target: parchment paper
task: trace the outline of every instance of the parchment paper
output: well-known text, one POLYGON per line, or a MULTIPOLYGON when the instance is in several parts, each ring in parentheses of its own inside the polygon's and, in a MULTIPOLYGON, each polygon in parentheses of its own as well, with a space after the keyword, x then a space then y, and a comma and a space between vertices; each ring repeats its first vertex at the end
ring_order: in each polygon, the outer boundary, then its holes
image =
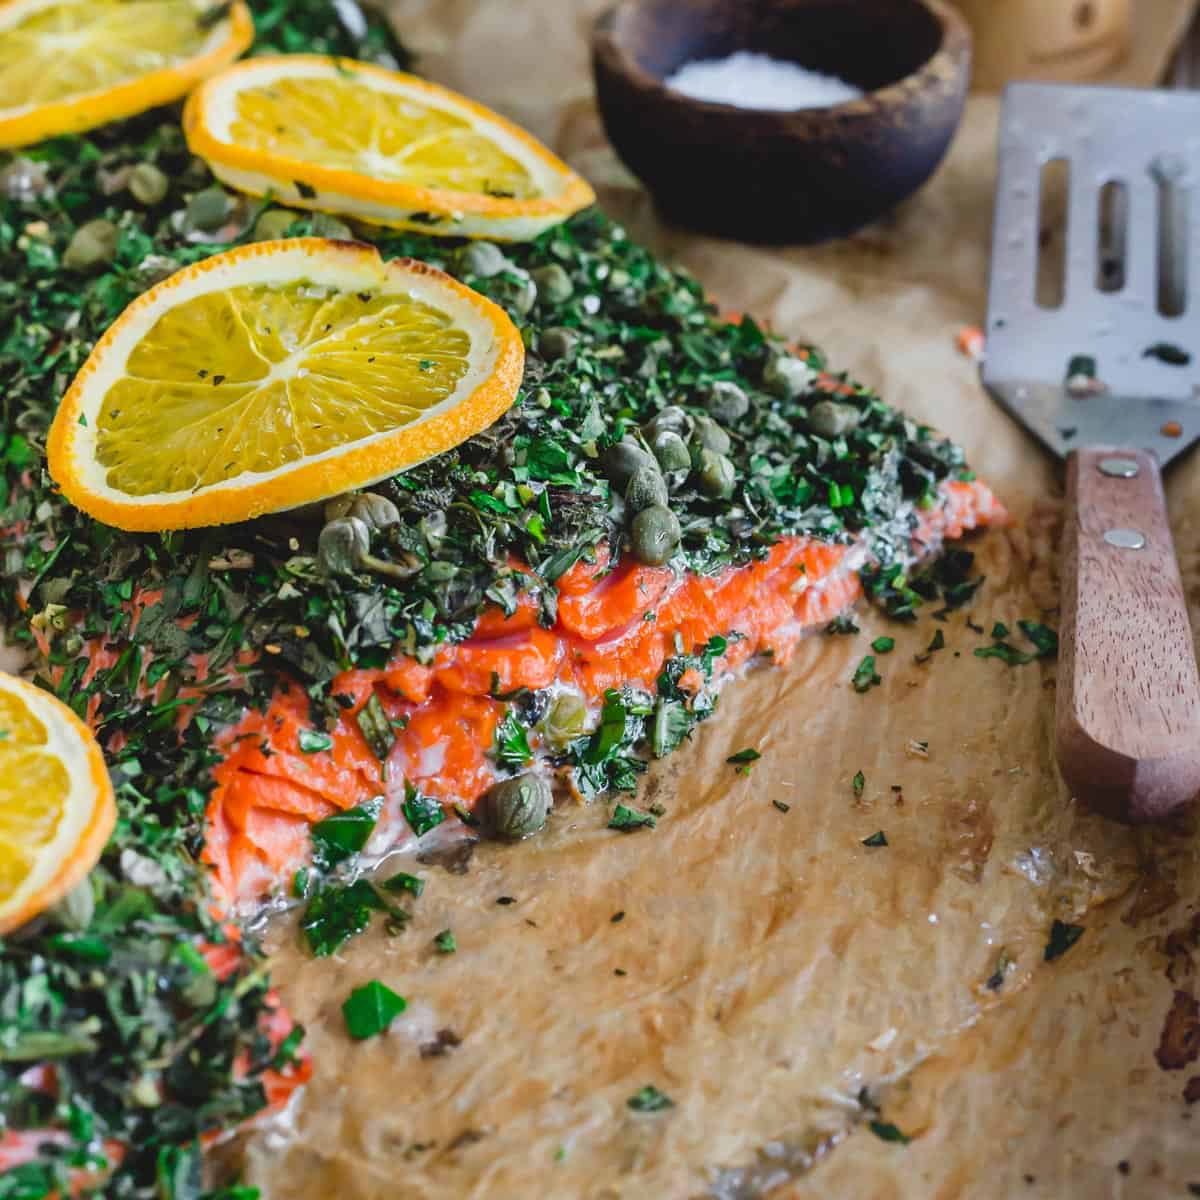
MULTIPOLYGON (((392 862, 428 877, 412 926, 396 939, 373 931, 332 962, 307 960, 280 924, 276 978, 317 1059, 316 1078, 293 1113, 250 1139, 248 1179, 273 1198, 441 1198, 777 1196, 798 1197, 1179 1196, 1200 1179, 1200 1154, 1181 1092, 1192 1069, 1163 1072, 1154 1055, 1175 991, 1192 988, 1186 938, 1165 939, 1195 912, 1200 864, 1191 820, 1156 833, 1126 831, 1080 812, 1059 784, 1052 763, 1053 668, 1011 668, 970 655, 979 641, 958 613, 943 627, 948 646, 923 667, 914 662, 936 625, 898 631, 896 651, 879 661, 883 687, 856 696, 847 680, 882 621, 867 615, 862 638, 812 638, 789 668, 759 671, 724 696, 719 715, 684 749, 651 772, 642 797, 668 809, 655 832, 607 832, 602 806, 560 814, 549 836, 514 849, 480 846, 464 875, 431 865, 392 862), (345 1037, 339 1006, 352 987, 378 977, 409 999, 409 1010, 389 1036, 356 1046, 345 1037), (864 1085, 884 1117, 916 1139, 906 1147, 871 1136, 855 1099, 864 1085), (1055 964, 1040 961, 1052 917, 1086 925, 1084 938, 1055 964), (672 1096, 674 1109, 639 1116, 625 1100, 648 1082, 672 1096), (748 776, 737 775, 725 757, 751 744, 764 754, 748 776), (459 953, 435 955, 432 936, 453 928, 459 953), (999 991, 987 988, 1002 949, 1013 962, 999 991), (882 828, 890 845, 870 850, 860 840, 882 828), (868 782, 856 801, 850 779, 861 769, 868 782)), ((902 407, 956 437, 1021 522, 975 544, 987 582, 971 614, 979 624, 1039 615, 1054 605, 1058 469, 986 397, 953 342, 956 329, 983 317, 997 102, 975 97, 949 161, 932 185, 885 224, 835 247, 778 253, 705 240, 663 228, 602 142, 588 98, 585 31, 598 3, 407 0, 397 6, 401 29, 432 74, 507 111, 563 150, 603 188, 603 202, 644 239, 697 274, 724 305, 766 317, 783 333, 811 339, 902 407)), ((1195 625, 1200 629, 1200 466, 1189 457, 1169 477, 1171 510, 1195 625)), ((1163 1, 1138 7, 1176 25, 1187 6, 1163 1)))

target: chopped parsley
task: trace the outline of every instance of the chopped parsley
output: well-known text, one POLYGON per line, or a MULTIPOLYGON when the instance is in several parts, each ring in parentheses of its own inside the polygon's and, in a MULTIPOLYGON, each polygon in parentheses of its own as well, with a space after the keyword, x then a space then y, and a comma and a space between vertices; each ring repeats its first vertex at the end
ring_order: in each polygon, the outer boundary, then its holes
POLYGON ((1049 962, 1061 957, 1078 941, 1085 931, 1085 927, 1060 921, 1056 918, 1052 924, 1048 941, 1044 949, 1044 961, 1049 962))
POLYGON ((457 950, 457 942, 454 934, 449 928, 441 931, 434 937, 433 942, 436 951, 441 954, 454 954, 457 950))
POLYGON ((885 847, 889 844, 884 832, 881 830, 862 840, 862 845, 869 848, 885 847))
POLYGON ((333 746, 333 739, 329 734, 321 731, 306 729, 301 729, 297 736, 298 747, 304 754, 312 754, 331 750, 333 746))
POLYGON ((398 872, 383 882, 382 886, 385 890, 393 892, 407 892, 416 898, 421 896, 425 887, 425 879, 405 872, 398 872))
POLYGON ((862 796, 864 791, 866 779, 863 771, 859 770, 852 779, 852 790, 856 798, 862 796))
POLYGON ((652 813, 644 812, 617 803, 608 823, 608 828, 625 832, 631 832, 643 828, 656 828, 656 818, 652 813))
POLYGON ((647 1084, 627 1099, 626 1104, 631 1110, 641 1113, 646 1113, 663 1111, 674 1107, 674 1101, 667 1095, 652 1084, 647 1084))
POLYGON ((375 828, 382 806, 382 797, 376 797, 350 809, 333 814, 312 826, 311 834, 314 865, 321 870, 327 870, 348 859, 362 850, 375 828))
POLYGON ((746 764, 755 762, 761 758, 761 753, 756 749, 751 747, 745 748, 727 757, 726 762, 730 764, 746 764))
POLYGON ((364 1040, 378 1035, 386 1030, 394 1019, 407 1009, 407 1001, 384 984, 375 979, 353 990, 342 1006, 347 1031, 354 1040, 364 1040))
POLYGON ((403 815, 415 834, 420 837, 443 822, 446 816, 441 805, 436 799, 424 795, 410 783, 406 783, 406 798, 402 805, 403 815))
POLYGON ((869 1127, 874 1134, 883 1141, 908 1145, 912 1139, 892 1123, 874 1119, 869 1122, 869 1127))
POLYGON ((865 693, 873 687, 882 683, 882 678, 876 673, 874 655, 867 655, 861 661, 855 671, 851 681, 855 691, 859 693, 865 693))
POLYGON ((879 654, 884 654, 889 653, 895 648, 895 638, 888 636, 882 636, 875 639, 871 642, 871 647, 873 651, 879 654))

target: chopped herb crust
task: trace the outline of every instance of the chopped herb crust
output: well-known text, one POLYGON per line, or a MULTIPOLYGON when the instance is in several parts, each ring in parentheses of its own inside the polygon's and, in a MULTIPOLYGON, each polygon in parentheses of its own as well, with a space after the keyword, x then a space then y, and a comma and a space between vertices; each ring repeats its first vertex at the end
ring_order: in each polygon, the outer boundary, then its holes
MULTIPOLYGON (((680 530, 673 565, 704 574, 757 559, 784 535, 866 540, 873 561, 863 577, 873 597, 900 617, 937 593, 902 574, 916 513, 948 478, 968 478, 959 448, 890 408, 868 389, 827 374, 817 350, 802 351, 813 380, 796 395, 772 385, 783 346, 753 321, 722 322, 694 279, 661 263, 600 212, 589 211, 527 245, 505 246, 506 268, 485 278, 471 274, 470 243, 361 229, 385 254, 432 261, 506 307, 529 347, 524 382, 513 410, 485 434, 377 488, 399 515, 371 548, 389 572, 322 570, 319 522, 301 511, 218 529, 139 535, 100 526, 61 500, 44 470, 45 435, 59 399, 105 329, 135 297, 176 269, 254 237, 266 213, 284 235, 345 236, 343 224, 317 213, 288 220, 270 202, 236 198, 221 241, 189 220, 192 198, 214 185, 208 169, 186 151, 176 106, 0 157, 0 621, 42 665, 41 682, 123 747, 108 754, 122 816, 85 895, 4 943, 0 971, 0 1111, 7 1129, 63 1129, 69 1143, 18 1169, 22 1195, 70 1192, 71 1169, 102 1164, 105 1140, 127 1148, 103 1193, 118 1200, 153 1194, 171 1200, 200 1196, 200 1135, 235 1126, 265 1109, 264 1073, 287 1068, 300 1052, 299 1030, 273 1048, 261 1025, 271 1009, 267 968, 252 933, 244 933, 233 972, 218 979, 196 947, 223 943, 197 863, 218 733, 236 723, 246 705, 264 708, 283 674, 307 688, 316 728, 300 737, 303 753, 326 751, 325 720, 341 706, 329 683, 343 669, 381 666, 397 648, 427 663, 440 645, 467 637, 484 606, 510 611, 534 580, 510 563, 527 562, 545 584, 538 593, 544 622, 554 621, 554 580, 606 541, 617 558, 631 550, 620 496, 601 467, 605 452, 674 404, 701 420, 715 384, 735 384, 747 401, 718 470, 687 475, 669 496, 680 530), (82 267, 66 252, 78 229, 99 220, 116 228, 112 259, 82 267), (132 167, 152 165, 167 181, 161 199, 126 190, 132 167), (35 1062, 55 1065, 58 1099, 19 1081, 35 1062), (841 433, 811 416, 821 404, 842 411, 841 433), (89 676, 89 649, 104 643, 116 656, 89 676), (534 276, 554 266, 556 286, 537 288, 534 276)), ((690 668, 708 679, 727 639, 667 660, 654 695, 610 692, 599 728, 563 751, 585 796, 636 788, 643 740, 660 756, 680 745, 713 704, 678 687, 690 668)), ((395 931, 409 916, 369 881, 339 878, 373 829, 378 810, 364 804, 313 831, 318 871, 298 873, 291 890, 305 904, 302 931, 315 954, 330 954, 381 911, 395 931)), ((318 52, 404 66, 407 55, 377 18, 362 33, 343 23, 332 0, 252 0, 259 52, 318 52)), ((495 749, 514 770, 529 759, 519 696, 495 749)), ((446 819, 441 805, 410 788, 403 812, 418 835, 446 819)), ((395 734, 380 712, 365 709, 359 725, 382 764, 395 734)), ((346 1014, 352 1033, 379 1022, 393 1003, 377 991, 346 1014)), ((655 815, 617 805, 612 829, 654 828, 655 815)), ((635 1111, 658 1111, 672 1102, 649 1086, 628 1101, 635 1111)), ((975 589, 963 570, 949 585, 965 601, 975 589)), ((444 930, 434 948, 453 954, 454 934, 444 930)), ((398 876, 383 888, 420 894, 398 876)))

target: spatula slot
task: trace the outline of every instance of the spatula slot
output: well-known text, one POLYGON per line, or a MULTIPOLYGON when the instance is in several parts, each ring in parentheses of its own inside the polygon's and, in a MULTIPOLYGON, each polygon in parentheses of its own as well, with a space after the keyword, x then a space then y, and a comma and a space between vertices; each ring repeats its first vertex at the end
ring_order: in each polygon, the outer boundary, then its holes
POLYGON ((1157 277, 1157 309, 1165 317, 1180 317, 1187 308, 1190 190, 1183 181, 1183 165, 1172 156, 1162 155, 1150 167, 1157 189, 1158 242, 1157 277))
POLYGON ((1041 168, 1038 213, 1038 251, 1036 293, 1036 303, 1041 308, 1054 311, 1062 306, 1065 296, 1066 260, 1066 216, 1070 185, 1070 164, 1066 158, 1059 157, 1047 161, 1041 168))
POLYGON ((1103 185, 1099 194, 1098 230, 1099 234, 1096 286, 1098 290, 1108 293, 1121 291, 1126 285, 1126 269, 1129 201, 1127 185, 1123 181, 1111 180, 1103 185))

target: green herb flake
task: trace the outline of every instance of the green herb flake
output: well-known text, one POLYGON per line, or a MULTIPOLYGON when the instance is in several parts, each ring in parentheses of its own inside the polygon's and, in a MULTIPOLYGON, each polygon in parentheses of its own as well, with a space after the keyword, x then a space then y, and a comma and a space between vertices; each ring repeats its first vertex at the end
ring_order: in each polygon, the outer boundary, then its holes
POLYGON ((336 813, 312 826, 313 863, 321 870, 327 870, 360 852, 366 844, 375 828, 382 806, 382 797, 376 797, 348 810, 336 813))
POLYGON ((457 950, 457 942, 454 934, 449 928, 441 931, 434 937, 433 942, 436 951, 440 954, 454 954, 457 950))
POLYGON ((508 767, 522 767, 532 761, 532 751, 529 744, 525 728, 518 720, 511 706, 501 721, 497 724, 494 737, 494 752, 499 762, 508 767))
POLYGON ((875 639, 871 642, 871 647, 874 652, 881 654, 891 653, 895 646, 895 639, 889 636, 882 636, 875 639))
POLYGON ((425 879, 405 872, 397 872, 381 884, 384 890, 391 892, 406 892, 416 897, 421 897, 425 887, 425 879))
POLYGON ((791 805, 777 799, 773 799, 772 803, 775 808, 782 813, 786 814, 790 811, 791 805))
POLYGON ((856 798, 862 796, 864 791, 866 779, 863 771, 859 770, 852 779, 852 785, 853 793, 856 798))
POLYGON ((335 884, 318 888, 310 898, 299 925, 311 951, 316 957, 326 957, 334 953, 348 940, 367 929, 373 913, 382 907, 379 896, 367 881, 359 880, 345 886, 335 884))
POLYGON ((378 694, 372 692, 370 698, 356 716, 356 722, 373 754, 381 763, 386 761, 396 740, 396 736, 378 694))
POLYGON ((378 980, 374 980, 353 990, 341 1007, 348 1032, 354 1040, 363 1040, 376 1036, 385 1031, 394 1019, 406 1010, 407 1001, 378 980))
POLYGON ((874 1134, 883 1141, 908 1145, 912 1139, 898 1128, 895 1124, 878 1120, 869 1121, 869 1127, 874 1134))
POLYGON ((875 659, 873 655, 866 655, 856 669, 851 681, 854 689, 857 693, 865 693, 882 682, 881 677, 875 672, 875 659))
POLYGON ((1027 639, 1035 646, 1038 658, 1049 658, 1057 655, 1059 642, 1057 633, 1048 627, 1037 622, 1025 620, 1019 620, 1018 626, 1027 639))
POLYGON ((996 621, 993 626, 991 633, 992 639, 1001 640, 1006 638, 1011 634, 1009 629, 1003 622, 996 621))
POLYGON ((627 1107, 636 1112, 647 1113, 664 1111, 675 1106, 673 1100, 653 1084, 647 1084, 626 1100, 627 1107))
POLYGON ((870 848, 887 847, 889 843, 884 832, 881 830, 862 840, 862 845, 870 848))
POLYGON ((413 832, 419 837, 442 823, 445 819, 445 813, 439 801, 434 798, 423 795, 410 783, 406 783, 406 798, 402 806, 402 811, 413 832))
POLYGON ((760 752, 756 748, 749 747, 741 750, 726 758, 726 762, 730 764, 743 764, 752 763, 758 760, 762 757, 760 752))
POLYGON ((1044 949, 1044 961, 1049 962, 1061 957, 1078 941, 1085 931, 1085 927, 1060 921, 1056 918, 1052 924, 1049 939, 1044 949))
POLYGON ((326 732, 308 729, 300 729, 297 738, 298 746, 302 753, 311 754, 328 751, 333 748, 333 738, 326 732))
POLYGON ((632 832, 642 828, 655 828, 657 822, 655 817, 647 812, 642 812, 621 804, 617 804, 608 823, 608 828, 625 832, 632 832))

